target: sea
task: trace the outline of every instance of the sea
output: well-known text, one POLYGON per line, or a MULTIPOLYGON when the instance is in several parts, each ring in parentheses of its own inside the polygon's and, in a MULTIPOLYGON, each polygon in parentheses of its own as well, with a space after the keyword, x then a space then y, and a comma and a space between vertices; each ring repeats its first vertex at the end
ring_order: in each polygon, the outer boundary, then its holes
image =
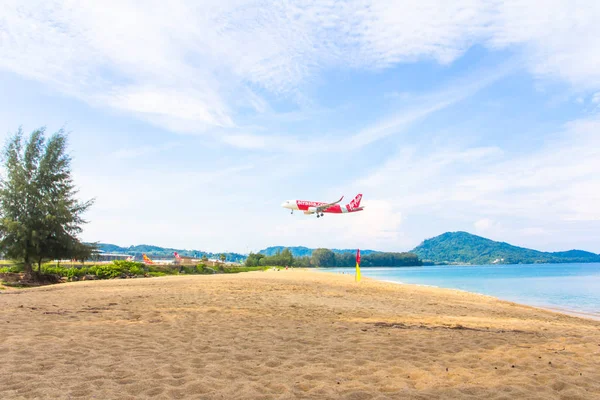
MULTIPOLYGON (((575 263, 571 264, 544 264, 444 266, 404 267, 361 267, 361 276, 401 284, 412 284, 455 289, 492 296, 501 299, 537 307, 546 308, 600 320, 600 263, 575 263)), ((354 274, 355 268, 325 268, 319 270, 327 272, 354 274)))

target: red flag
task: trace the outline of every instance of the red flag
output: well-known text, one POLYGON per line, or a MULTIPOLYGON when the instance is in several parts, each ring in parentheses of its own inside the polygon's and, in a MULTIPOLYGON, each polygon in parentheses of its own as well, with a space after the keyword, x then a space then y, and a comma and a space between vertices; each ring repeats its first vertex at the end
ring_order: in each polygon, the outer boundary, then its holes
POLYGON ((360 264, 360 251, 358 248, 357 250, 356 262, 359 266, 360 264))

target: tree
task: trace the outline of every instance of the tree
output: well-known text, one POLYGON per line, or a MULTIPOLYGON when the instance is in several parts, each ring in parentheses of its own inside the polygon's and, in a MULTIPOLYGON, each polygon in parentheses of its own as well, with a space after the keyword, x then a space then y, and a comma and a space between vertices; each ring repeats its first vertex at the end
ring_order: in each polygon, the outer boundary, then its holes
POLYGON ((220 255, 219 257, 222 262, 224 262, 226 259, 226 255, 224 254, 220 254, 220 255))
POLYGON ((208 261, 208 258, 206 254, 203 254, 201 258, 202 262, 205 263, 208 261))
POLYGON ((335 254, 330 249, 320 248, 313 251, 311 258, 311 263, 316 267, 335 267, 335 254))
POLYGON ((256 254, 251 252, 248 256, 245 262, 245 265, 249 267, 254 267, 262 265, 261 261, 265 256, 262 254, 256 254))
POLYGON ((93 204, 93 200, 81 202, 75 198, 77 193, 71 177, 70 156, 66 153, 67 139, 62 129, 46 140, 44 136, 45 127, 33 132, 24 144, 21 128, 9 139, 3 153, 5 176, 0 177, 0 250, 9 257, 23 263, 26 275, 31 277, 33 272, 33 263, 38 263, 38 272, 43 260, 58 258, 79 258, 91 251, 76 237, 81 231, 81 225, 87 222, 80 216, 93 204))

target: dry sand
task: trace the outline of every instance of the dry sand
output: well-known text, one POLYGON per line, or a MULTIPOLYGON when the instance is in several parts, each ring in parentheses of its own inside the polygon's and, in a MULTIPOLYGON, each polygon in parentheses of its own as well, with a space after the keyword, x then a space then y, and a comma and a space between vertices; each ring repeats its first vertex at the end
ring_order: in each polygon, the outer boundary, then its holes
POLYGON ((455 398, 516 399, 600 399, 600 323, 502 301, 490 297, 449 290, 379 282, 368 279, 356 284, 351 275, 329 274, 311 271, 290 270, 207 276, 190 276, 67 283, 55 286, 21 290, 3 290, 0 295, 0 398, 74 398, 125 399, 129 398, 260 399, 314 398, 319 399, 443 399, 455 398))

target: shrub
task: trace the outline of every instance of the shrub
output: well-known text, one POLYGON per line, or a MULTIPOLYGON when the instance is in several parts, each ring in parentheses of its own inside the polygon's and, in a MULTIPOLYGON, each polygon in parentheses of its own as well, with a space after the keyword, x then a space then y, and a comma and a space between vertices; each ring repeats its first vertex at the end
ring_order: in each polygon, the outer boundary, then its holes
POLYGON ((178 267, 176 267, 169 265, 151 265, 147 266, 147 271, 150 272, 159 272, 163 273, 167 275, 177 274, 178 272, 178 267))
POLYGON ((98 278, 103 279, 110 279, 115 278, 121 276, 125 272, 124 268, 117 265, 111 264, 101 265, 95 266, 94 273, 98 278))
POLYGON ((15 273, 22 272, 22 268, 15 266, 8 266, 6 267, 0 267, 0 273, 15 273))
POLYGON ((144 270, 142 267, 137 266, 133 266, 129 268, 129 270, 130 274, 139 275, 143 275, 145 271, 144 270))
POLYGON ((134 272, 131 270, 140 271, 144 271, 145 269, 145 264, 141 262, 130 261, 124 260, 113 260, 112 264, 120 268, 124 271, 128 271, 132 273, 134 272))

